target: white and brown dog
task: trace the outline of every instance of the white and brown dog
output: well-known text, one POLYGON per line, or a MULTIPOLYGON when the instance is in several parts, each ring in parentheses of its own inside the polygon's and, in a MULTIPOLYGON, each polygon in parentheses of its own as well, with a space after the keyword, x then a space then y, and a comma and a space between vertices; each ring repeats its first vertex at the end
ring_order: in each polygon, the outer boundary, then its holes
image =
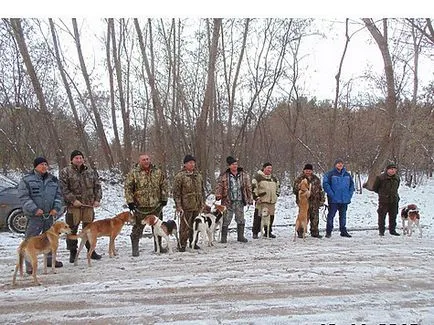
POLYGON ((262 238, 267 237, 265 238, 270 238, 270 232, 271 220, 268 208, 264 206, 260 211, 261 225, 261 230, 262 238))
POLYGON ((226 212, 226 207, 222 205, 213 205, 214 211, 211 212, 211 208, 207 206, 206 212, 203 212, 196 217, 195 218, 193 224, 193 241, 190 245, 190 248, 194 242, 194 248, 198 249, 197 243, 199 238, 199 233, 201 233, 203 237, 207 235, 208 242, 207 245, 210 246, 214 246, 213 242, 215 241, 215 233, 217 228, 221 229, 224 215, 226 212))
POLYGON ((160 254, 161 250, 160 243, 158 237, 164 238, 166 242, 168 247, 169 253, 173 253, 169 235, 175 236, 177 243, 177 247, 180 247, 177 229, 178 228, 176 222, 173 220, 163 221, 159 219, 156 215, 148 215, 141 221, 142 225, 148 225, 153 227, 154 240, 155 240, 157 248, 157 254, 160 254))
POLYGON ((422 230, 420 224, 420 215, 419 210, 416 204, 410 204, 401 209, 401 214, 402 226, 403 230, 403 234, 407 234, 408 236, 412 236, 413 228, 414 224, 418 227, 419 231, 419 237, 422 237, 422 230))
POLYGON ((309 199, 311 192, 311 185, 305 177, 300 183, 299 186, 298 196, 299 200, 298 206, 299 210, 295 225, 294 242, 298 234, 298 232, 302 232, 302 238, 305 239, 306 237, 307 229, 309 221, 308 211, 309 209, 309 199))

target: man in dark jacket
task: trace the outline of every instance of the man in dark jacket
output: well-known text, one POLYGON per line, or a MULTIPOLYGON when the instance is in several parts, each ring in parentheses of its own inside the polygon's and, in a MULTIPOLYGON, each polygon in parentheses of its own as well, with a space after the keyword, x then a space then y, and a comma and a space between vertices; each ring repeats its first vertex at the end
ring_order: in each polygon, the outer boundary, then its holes
POLYGON ((379 235, 384 237, 386 215, 389 214, 389 233, 395 236, 399 236, 400 234, 396 232, 396 220, 398 212, 398 205, 399 199, 398 191, 400 180, 397 174, 397 166, 392 163, 388 165, 383 173, 376 177, 373 187, 373 190, 379 195, 378 217, 379 235))
POLYGON ((351 203, 351 199, 355 189, 354 186, 354 182, 351 176, 344 167, 344 163, 342 159, 336 159, 334 165, 335 167, 326 173, 323 178, 323 188, 327 194, 329 210, 327 217, 326 238, 330 238, 333 227, 333 221, 337 211, 339 211, 339 221, 340 235, 343 237, 351 237, 346 228, 346 215, 348 204, 351 203))
MULTIPOLYGON (((36 236, 48 230, 53 224, 55 218, 62 210, 62 198, 58 179, 50 173, 48 173, 48 161, 43 157, 39 157, 34 160, 34 167, 33 171, 25 175, 19 183, 18 194, 24 212, 28 218, 28 222, 26 228, 25 239, 36 236)), ((31 265, 26 260, 26 272, 31 275, 32 272, 31 265)), ((51 267, 52 259, 51 252, 47 257, 47 266, 51 267)), ((64 263, 56 261, 55 267, 62 267, 64 263)))

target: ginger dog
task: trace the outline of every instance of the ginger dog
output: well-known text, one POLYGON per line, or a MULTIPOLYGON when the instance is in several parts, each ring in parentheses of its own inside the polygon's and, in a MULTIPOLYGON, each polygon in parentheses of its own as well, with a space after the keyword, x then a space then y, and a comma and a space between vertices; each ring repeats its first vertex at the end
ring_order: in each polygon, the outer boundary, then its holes
POLYGON ((141 221, 142 225, 148 225, 153 227, 153 231, 154 237, 157 247, 157 254, 160 254, 161 250, 160 243, 159 245, 158 237, 164 238, 167 243, 170 255, 173 252, 169 237, 170 235, 174 235, 176 237, 178 249, 180 247, 179 240, 177 232, 177 223, 173 220, 169 220, 164 222, 155 215, 148 215, 141 221))
POLYGON ((64 222, 58 221, 53 224, 48 230, 40 235, 25 239, 20 245, 18 249, 18 257, 13 277, 12 284, 16 285, 16 276, 19 269, 20 271, 20 276, 23 277, 23 263, 26 256, 30 261, 32 266, 32 275, 34 283, 38 285, 42 284, 38 280, 36 275, 37 271, 37 265, 38 261, 37 256, 44 253, 44 274, 47 274, 47 257, 48 253, 52 252, 52 273, 56 273, 55 269, 57 249, 58 249, 58 243, 61 233, 69 234, 71 231, 70 227, 64 222))
POLYGON ((87 254, 88 266, 91 266, 91 256, 95 249, 98 237, 106 236, 110 238, 109 245, 109 256, 112 257, 117 255, 115 247, 115 240, 125 223, 132 221, 132 215, 130 211, 126 211, 118 214, 114 217, 95 221, 85 227, 79 234, 75 235, 69 235, 68 238, 71 239, 81 239, 80 244, 75 257, 74 265, 78 265, 78 257, 86 242, 89 240, 90 248, 87 254))
POLYGON ((299 190, 298 194, 299 198, 299 210, 298 215, 296 219, 295 231, 294 236, 294 242, 297 236, 297 232, 302 231, 302 236, 305 241, 309 219, 308 215, 309 205, 309 199, 311 192, 311 184, 308 184, 308 180, 305 178, 299 183, 299 190))

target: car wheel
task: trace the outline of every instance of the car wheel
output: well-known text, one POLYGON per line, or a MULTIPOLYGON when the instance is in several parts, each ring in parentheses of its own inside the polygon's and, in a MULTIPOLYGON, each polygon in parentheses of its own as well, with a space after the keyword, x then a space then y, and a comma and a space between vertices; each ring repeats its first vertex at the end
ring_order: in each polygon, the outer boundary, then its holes
POLYGON ((13 232, 20 233, 25 233, 27 224, 27 215, 26 217, 21 209, 17 209, 12 212, 11 213, 8 218, 8 225, 9 229, 13 232))

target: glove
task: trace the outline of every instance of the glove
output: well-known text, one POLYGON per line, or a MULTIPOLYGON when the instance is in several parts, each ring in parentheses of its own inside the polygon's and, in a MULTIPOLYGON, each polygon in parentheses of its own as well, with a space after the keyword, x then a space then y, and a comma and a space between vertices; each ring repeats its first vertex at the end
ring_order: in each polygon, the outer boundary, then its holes
POLYGON ((96 201, 94 201, 93 206, 93 207, 97 208, 101 206, 100 202, 96 201))
POLYGON ((160 206, 163 207, 167 205, 167 201, 160 201, 160 206))
POLYGON ((81 207, 82 205, 82 203, 78 200, 76 199, 73 203, 72 205, 75 207, 81 207))
POLYGON ((136 208, 136 205, 133 203, 128 203, 128 207, 131 212, 135 212, 136 208))

